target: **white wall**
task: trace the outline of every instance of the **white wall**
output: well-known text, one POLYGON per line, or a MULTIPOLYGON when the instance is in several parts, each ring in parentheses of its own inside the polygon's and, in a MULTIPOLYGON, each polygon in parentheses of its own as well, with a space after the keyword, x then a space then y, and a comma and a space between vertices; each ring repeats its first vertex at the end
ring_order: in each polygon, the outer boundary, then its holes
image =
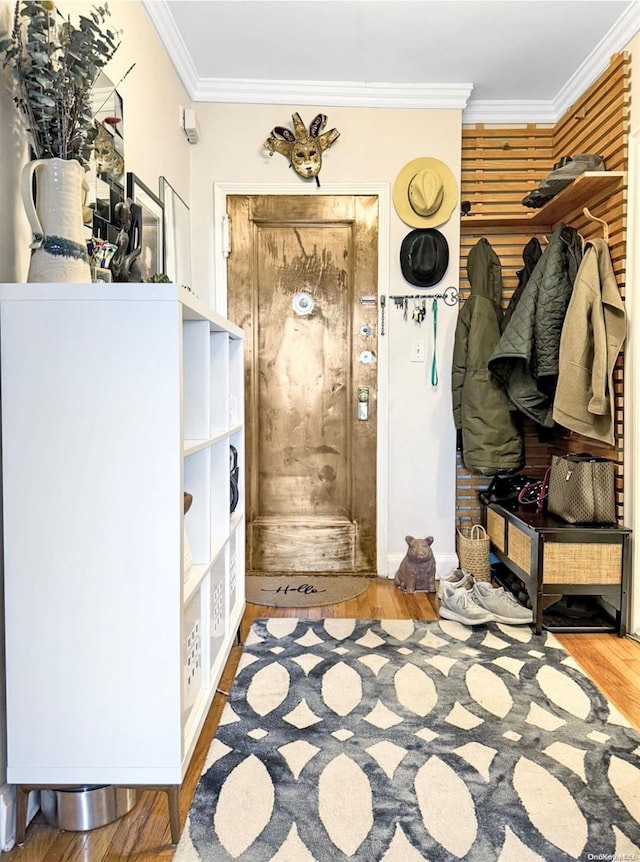
MULTIPOLYGON (((391 191, 396 175, 405 163, 420 156, 435 156, 448 164, 459 181, 460 168, 461 112, 346 108, 209 104, 195 104, 200 140, 192 149, 192 183, 191 188, 194 284, 206 289, 209 300, 214 296, 214 231, 220 228, 213 221, 213 183, 242 184, 264 195, 270 184, 290 186, 294 193, 303 185, 310 195, 323 193, 323 184, 353 186, 370 183, 387 183, 391 191), (328 115, 326 130, 336 127, 341 137, 324 153, 319 189, 314 182, 301 180, 281 154, 270 156, 262 145, 275 125, 292 126, 291 114, 297 110, 307 125, 320 110, 328 115)), ((388 455, 389 495, 388 537, 392 571, 406 551, 405 535, 435 536, 434 551, 445 566, 454 553, 455 442, 450 393, 450 367, 457 308, 439 303, 437 343, 439 386, 430 386, 432 338, 431 308, 422 326, 404 321, 401 313, 388 301, 386 316, 389 362, 388 393, 389 404, 388 455), (410 345, 413 338, 425 340, 428 360, 420 364, 410 362, 410 345)), ((398 252, 403 238, 412 228, 402 222, 391 205, 388 235, 380 239, 389 252, 388 294, 414 294, 420 292, 402 278, 398 252)), ((440 229, 449 242, 450 267, 443 281, 434 291, 449 285, 458 286, 459 260, 459 223, 457 206, 449 221, 440 229)))

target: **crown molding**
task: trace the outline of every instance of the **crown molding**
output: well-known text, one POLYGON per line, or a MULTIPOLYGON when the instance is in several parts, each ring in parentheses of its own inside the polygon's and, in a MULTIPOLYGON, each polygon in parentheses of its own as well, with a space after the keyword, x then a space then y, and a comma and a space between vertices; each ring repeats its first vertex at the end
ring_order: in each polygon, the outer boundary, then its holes
POLYGON ((468 83, 436 84, 402 84, 339 82, 257 80, 234 79, 200 79, 192 98, 196 101, 233 103, 270 104, 323 105, 329 107, 372 107, 432 109, 464 109, 468 101, 473 85, 468 83))
POLYGON ((479 123, 499 125, 529 123, 552 124, 556 122, 555 106, 553 101, 534 100, 529 101, 517 100, 472 100, 463 112, 462 121, 464 125, 469 125, 479 123))
POLYGON ((464 124, 481 123, 496 124, 531 123, 555 124, 606 68, 612 54, 624 49, 640 30, 640 1, 633 2, 552 100, 474 100, 470 98, 473 88, 472 83, 426 84, 407 84, 229 79, 200 79, 171 14, 166 0, 142 0, 143 5, 159 36, 191 100, 216 103, 323 105, 329 107, 364 107, 461 110, 464 124))
POLYGON ((191 100, 198 83, 198 74, 195 66, 172 16, 166 0, 142 0, 142 4, 154 26, 172 64, 191 100))
POLYGON ((640 30, 640 3, 636 0, 621 16, 561 89, 554 99, 554 106, 556 113, 556 121, 560 119, 564 114, 608 66, 612 54, 622 51, 640 30))
POLYGON ((484 123, 489 124, 531 123, 555 124, 575 102, 579 99, 606 68, 610 61, 611 55, 623 50, 640 30, 640 2, 635 1, 621 16, 565 84, 553 100, 547 101, 495 101, 471 100, 463 113, 463 124, 484 123))
POLYGON ((159 36, 191 100, 197 102, 251 104, 288 104, 354 107, 382 107, 428 109, 464 109, 474 86, 469 83, 437 84, 404 84, 341 82, 290 81, 236 79, 214 79, 200 78, 170 12, 166 0, 142 0, 143 5, 159 36))

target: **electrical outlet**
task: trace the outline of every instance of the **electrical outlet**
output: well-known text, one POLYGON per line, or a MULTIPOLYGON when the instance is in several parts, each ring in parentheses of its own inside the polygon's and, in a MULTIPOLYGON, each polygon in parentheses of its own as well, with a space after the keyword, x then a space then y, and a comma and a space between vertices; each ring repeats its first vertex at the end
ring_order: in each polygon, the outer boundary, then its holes
POLYGON ((414 362, 420 362, 420 363, 425 361, 425 344, 424 340, 412 340, 411 345, 411 361, 414 362))

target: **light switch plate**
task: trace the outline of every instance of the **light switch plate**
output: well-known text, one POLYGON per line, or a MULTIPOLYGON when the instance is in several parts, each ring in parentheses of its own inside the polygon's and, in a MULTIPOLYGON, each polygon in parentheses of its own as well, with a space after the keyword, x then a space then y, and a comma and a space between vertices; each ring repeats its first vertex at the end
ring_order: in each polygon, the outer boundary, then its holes
POLYGON ((425 344, 424 340, 412 340, 411 345, 411 361, 414 362, 420 362, 420 363, 425 361, 425 344))

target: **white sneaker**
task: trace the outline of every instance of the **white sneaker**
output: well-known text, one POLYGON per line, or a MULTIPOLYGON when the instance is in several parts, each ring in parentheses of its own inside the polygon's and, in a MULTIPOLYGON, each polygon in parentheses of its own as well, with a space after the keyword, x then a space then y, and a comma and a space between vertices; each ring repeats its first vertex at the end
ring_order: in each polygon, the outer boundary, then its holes
POLYGON ((437 593, 438 598, 441 598, 443 584, 448 583, 455 587, 456 589, 460 588, 471 589, 476 580, 473 575, 462 568, 454 568, 449 574, 443 578, 438 580, 437 593))
POLYGON ((531 623, 533 619, 532 611, 521 605, 513 595, 502 587, 493 588, 489 582, 476 581, 471 591, 478 605, 493 614, 496 621, 507 624, 524 624, 531 623))
POLYGON ((496 621, 496 616, 485 608, 480 606, 473 594, 473 590, 458 589, 445 581, 442 588, 442 595, 439 613, 441 618, 452 620, 468 625, 473 625, 496 621))

